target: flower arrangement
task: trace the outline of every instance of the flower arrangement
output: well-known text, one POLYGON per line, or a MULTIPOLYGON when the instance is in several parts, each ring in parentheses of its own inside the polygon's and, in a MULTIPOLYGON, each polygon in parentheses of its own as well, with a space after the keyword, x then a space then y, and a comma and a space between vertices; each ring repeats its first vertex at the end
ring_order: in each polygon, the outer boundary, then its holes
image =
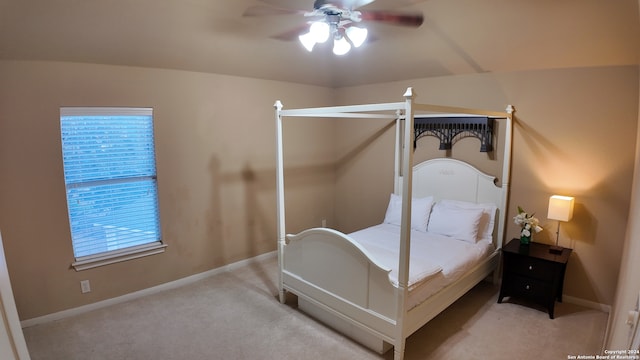
POLYGON ((539 226, 539 220, 533 216, 535 214, 529 214, 524 211, 519 205, 518 208, 518 214, 514 217, 514 221, 517 225, 521 226, 521 230, 520 235, 521 243, 528 244, 531 240, 532 231, 535 231, 537 233, 543 230, 543 228, 539 226))

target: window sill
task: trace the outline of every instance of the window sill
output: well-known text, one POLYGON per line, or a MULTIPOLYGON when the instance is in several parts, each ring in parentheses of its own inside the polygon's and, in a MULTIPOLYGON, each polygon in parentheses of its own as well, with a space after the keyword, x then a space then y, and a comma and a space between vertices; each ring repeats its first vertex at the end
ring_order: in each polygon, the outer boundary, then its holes
POLYGON ((80 271, 94 268, 115 263, 121 262, 157 254, 163 253, 167 245, 160 242, 155 242, 150 244, 142 245, 125 249, 112 251, 111 252, 88 256, 78 258, 71 265, 76 271, 80 271))

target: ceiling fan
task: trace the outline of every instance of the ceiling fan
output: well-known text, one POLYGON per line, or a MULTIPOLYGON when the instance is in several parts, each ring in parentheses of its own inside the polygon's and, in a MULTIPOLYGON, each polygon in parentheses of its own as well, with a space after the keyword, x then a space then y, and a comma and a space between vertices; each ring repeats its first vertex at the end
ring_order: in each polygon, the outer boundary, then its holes
MULTIPOLYGON (((272 37, 282 40, 293 40, 297 38, 308 51, 312 51, 315 45, 331 39, 333 43, 333 52, 337 55, 343 55, 350 51, 351 47, 359 47, 364 43, 369 31, 360 23, 373 22, 410 27, 419 27, 423 22, 423 13, 414 13, 380 10, 358 10, 364 6, 372 3, 376 0, 314 0, 313 9, 309 11, 279 7, 272 4, 279 2, 275 0, 261 0, 271 6, 258 5, 247 8, 243 16, 298 15, 302 15, 306 20, 304 24, 281 34, 272 37)), ((412 0, 408 3, 414 3, 419 1, 412 0)))

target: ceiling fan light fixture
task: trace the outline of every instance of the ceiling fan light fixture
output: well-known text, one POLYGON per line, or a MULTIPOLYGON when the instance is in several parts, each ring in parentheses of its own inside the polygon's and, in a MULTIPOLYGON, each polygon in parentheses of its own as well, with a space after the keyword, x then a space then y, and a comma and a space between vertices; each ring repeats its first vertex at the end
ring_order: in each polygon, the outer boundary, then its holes
POLYGON ((313 48, 316 43, 314 36, 311 32, 308 32, 298 37, 300 41, 307 51, 312 52, 313 48))
POLYGON ((343 55, 349 52, 351 48, 351 46, 344 36, 339 38, 334 39, 333 53, 336 55, 343 55))
POLYGON ((368 34, 368 30, 365 28, 361 28, 353 26, 349 27, 345 30, 347 36, 350 40, 354 47, 358 48, 359 47, 364 43, 366 39, 368 34))
POLYGON ((318 21, 311 24, 309 33, 312 34, 314 39, 316 43, 323 43, 327 41, 330 35, 330 25, 323 21, 318 21))
POLYGON ((280 1, 268 0, 261 0, 271 6, 259 5, 250 6, 242 16, 293 15, 303 15, 307 20, 300 26, 270 37, 280 40, 288 41, 293 40, 297 37, 305 48, 311 53, 315 45, 329 41, 333 41, 333 52, 337 55, 343 55, 349 52, 352 47, 358 48, 368 41, 368 29, 360 22, 377 22, 383 24, 417 28, 423 24, 425 18, 421 12, 401 12, 390 10, 355 10, 376 1, 372 0, 314 0, 312 11, 302 11, 290 1, 292 8, 278 7, 276 3, 280 1), (308 33, 301 34, 300 27, 308 28, 308 33))

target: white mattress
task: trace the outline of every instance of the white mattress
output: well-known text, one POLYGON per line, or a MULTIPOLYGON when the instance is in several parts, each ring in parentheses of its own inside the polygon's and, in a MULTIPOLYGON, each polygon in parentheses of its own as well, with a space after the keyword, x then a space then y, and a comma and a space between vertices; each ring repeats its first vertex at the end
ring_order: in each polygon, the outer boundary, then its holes
MULTIPOLYGON (((489 256, 496 250, 491 241, 483 240, 474 244, 441 235, 412 230, 411 235, 409 280, 408 284, 409 290, 408 304, 410 309, 417 305, 442 288, 458 279, 469 270, 489 256)), ((362 245, 374 257, 376 262, 390 269, 390 280, 394 285, 398 285, 398 273, 400 226, 386 223, 377 225, 349 234, 350 237, 362 245)))

